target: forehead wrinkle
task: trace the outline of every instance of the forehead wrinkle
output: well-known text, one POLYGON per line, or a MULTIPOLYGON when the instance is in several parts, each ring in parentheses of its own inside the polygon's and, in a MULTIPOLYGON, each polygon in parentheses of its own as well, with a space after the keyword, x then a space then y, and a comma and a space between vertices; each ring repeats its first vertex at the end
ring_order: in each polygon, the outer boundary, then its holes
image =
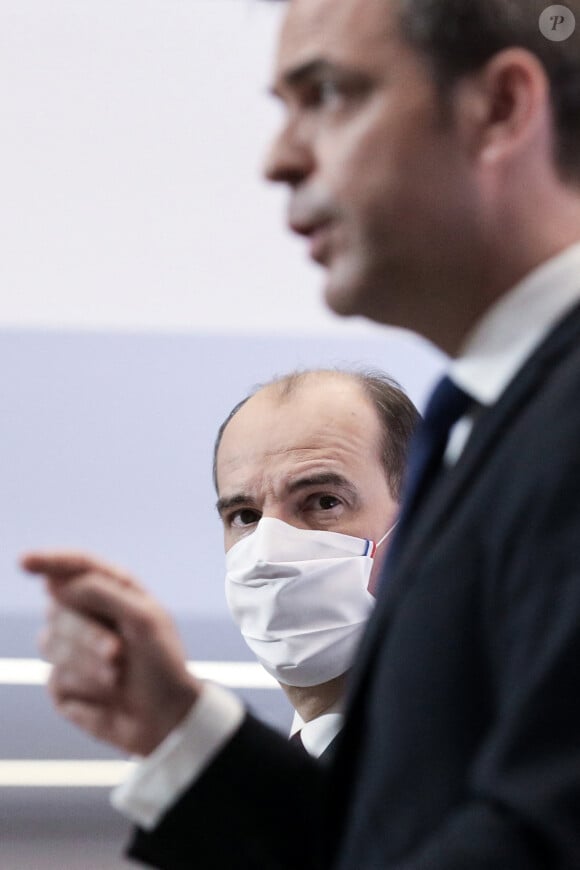
POLYGON ((340 478, 349 485, 349 477, 342 471, 347 465, 339 447, 326 445, 291 447, 281 447, 261 453, 259 457, 252 460, 253 468, 247 468, 247 456, 239 462, 232 461, 228 464, 233 472, 239 467, 244 476, 228 485, 233 494, 223 497, 229 501, 236 499, 240 501, 244 499, 255 502, 256 498, 255 493, 271 493, 289 490, 303 479, 330 477, 340 478), (275 465, 270 464, 267 460, 273 460, 275 465), (276 464, 276 459, 281 459, 280 464, 276 464), (340 465, 340 471, 335 467, 340 465))
POLYGON ((275 470, 273 478, 275 486, 290 491, 302 485, 300 481, 314 481, 318 478, 321 483, 326 477, 328 483, 332 477, 335 481, 341 480, 348 485, 352 486, 348 473, 349 465, 341 455, 337 455, 337 451, 329 448, 321 455, 320 448, 298 448, 290 452, 297 454, 306 454, 292 462, 290 467, 281 467, 275 470))

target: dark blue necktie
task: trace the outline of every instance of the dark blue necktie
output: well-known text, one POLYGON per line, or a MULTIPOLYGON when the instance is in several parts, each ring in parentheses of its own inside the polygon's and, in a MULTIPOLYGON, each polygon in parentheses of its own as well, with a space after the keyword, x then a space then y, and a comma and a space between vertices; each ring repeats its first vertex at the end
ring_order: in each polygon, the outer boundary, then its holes
POLYGON ((390 548, 383 577, 390 573, 397 558, 400 545, 415 507, 425 493, 440 467, 451 429, 473 403, 473 399, 445 376, 437 385, 428 402, 423 419, 419 425, 410 446, 406 481, 403 493, 401 512, 397 530, 390 548))
POLYGON ((308 755, 306 748, 303 743, 300 729, 293 734, 289 738, 289 742, 293 744, 305 754, 308 755))

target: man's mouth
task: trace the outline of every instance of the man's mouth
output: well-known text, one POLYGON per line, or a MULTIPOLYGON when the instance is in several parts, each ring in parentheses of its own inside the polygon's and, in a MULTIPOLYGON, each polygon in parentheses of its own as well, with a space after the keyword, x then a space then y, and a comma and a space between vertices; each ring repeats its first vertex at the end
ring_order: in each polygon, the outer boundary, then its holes
POLYGON ((309 236, 309 254, 310 258, 321 265, 327 265, 330 254, 330 236, 331 224, 328 222, 319 226, 313 230, 309 236))
POLYGON ((311 221, 300 221, 291 219, 289 224, 292 231, 307 238, 309 242, 308 249, 310 258, 319 263, 325 265, 329 256, 331 223, 330 219, 311 221))

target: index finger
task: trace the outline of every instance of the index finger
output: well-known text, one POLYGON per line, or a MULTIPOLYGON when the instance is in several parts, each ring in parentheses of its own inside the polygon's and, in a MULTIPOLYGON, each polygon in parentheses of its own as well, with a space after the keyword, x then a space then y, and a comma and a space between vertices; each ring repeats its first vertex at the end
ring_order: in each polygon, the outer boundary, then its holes
POLYGON ((43 575, 52 580, 66 580, 90 572, 98 572, 124 583, 133 583, 132 578, 120 568, 86 553, 70 550, 30 552, 23 555, 20 560, 21 568, 31 574, 43 575))

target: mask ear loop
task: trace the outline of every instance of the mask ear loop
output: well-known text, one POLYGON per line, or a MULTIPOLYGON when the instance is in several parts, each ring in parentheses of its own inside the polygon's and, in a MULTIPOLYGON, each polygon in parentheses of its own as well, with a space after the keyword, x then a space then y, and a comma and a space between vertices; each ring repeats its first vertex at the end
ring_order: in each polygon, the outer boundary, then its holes
POLYGON ((398 519, 387 531, 383 536, 378 542, 376 545, 375 549, 375 553, 378 548, 389 536, 394 529, 398 524, 398 519))

